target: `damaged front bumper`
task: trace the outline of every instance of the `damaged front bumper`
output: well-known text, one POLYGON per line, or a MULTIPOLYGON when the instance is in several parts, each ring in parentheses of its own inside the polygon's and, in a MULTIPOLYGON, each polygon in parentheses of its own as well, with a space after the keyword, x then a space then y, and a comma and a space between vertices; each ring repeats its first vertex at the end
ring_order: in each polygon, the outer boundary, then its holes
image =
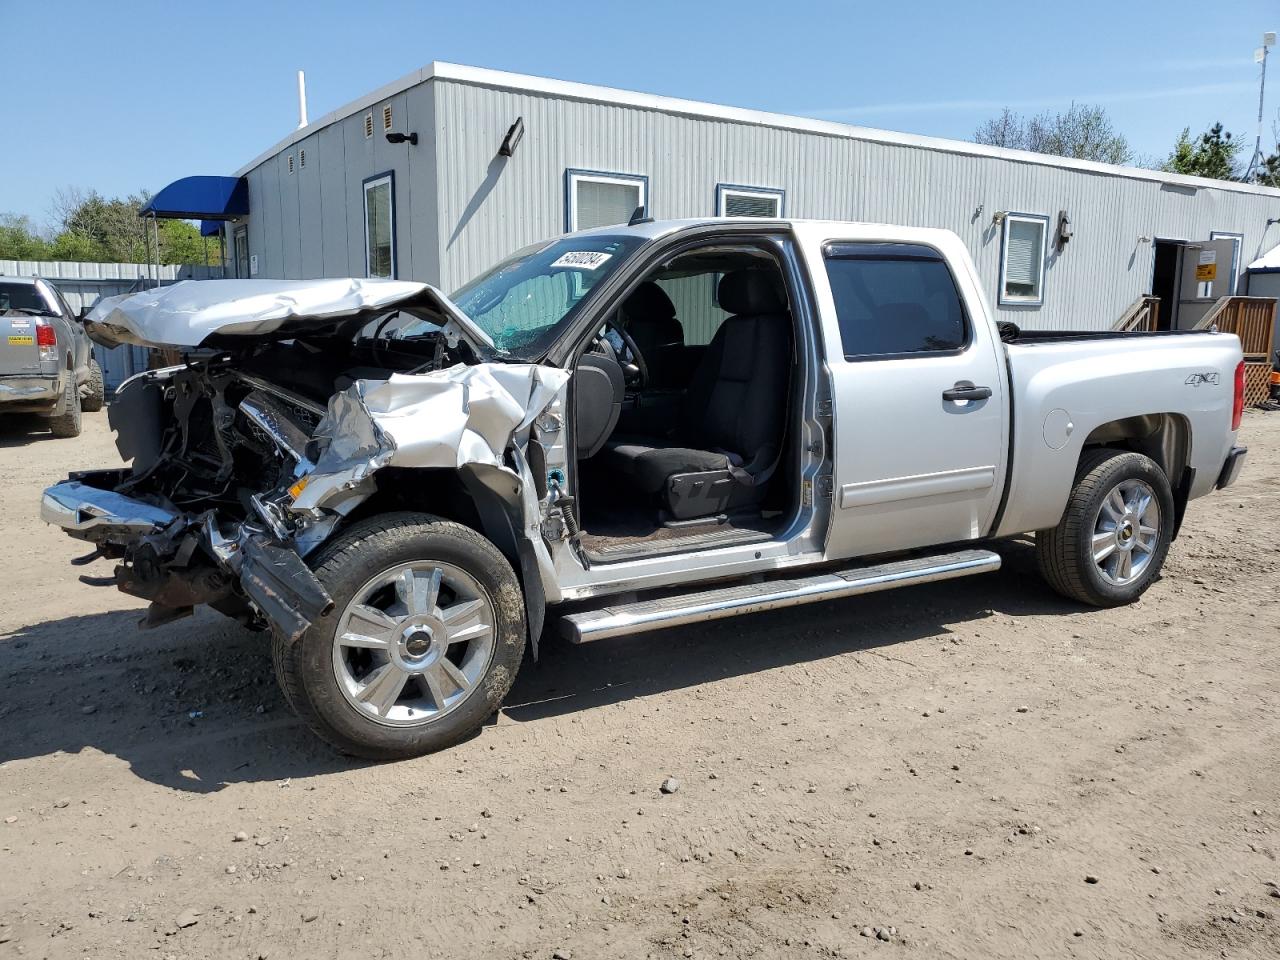
POLYGON ((45 490, 40 511, 43 520, 96 547, 82 562, 104 557, 122 560, 108 580, 85 578, 90 583, 113 583, 123 592, 152 601, 145 624, 153 626, 190 614, 196 604, 206 603, 227 608, 248 600, 254 611, 291 640, 297 639, 314 621, 332 609, 333 602, 315 575, 295 550, 275 542, 270 532, 242 522, 223 532, 213 510, 194 517, 114 491, 128 471, 98 471, 78 474, 45 490))

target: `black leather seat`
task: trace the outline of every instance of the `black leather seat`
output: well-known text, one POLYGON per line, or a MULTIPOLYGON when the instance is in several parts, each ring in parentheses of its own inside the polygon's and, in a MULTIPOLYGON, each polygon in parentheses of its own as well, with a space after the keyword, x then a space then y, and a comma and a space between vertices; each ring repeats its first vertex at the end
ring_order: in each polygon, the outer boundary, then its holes
POLYGON ((770 270, 741 270, 723 275, 719 285, 719 306, 733 314, 720 325, 694 374, 678 421, 664 437, 616 437, 606 445, 605 456, 610 467, 640 495, 657 495, 660 503, 677 519, 707 516, 759 502, 764 497, 779 457, 789 403, 787 395, 792 357, 791 322, 779 277, 770 270))

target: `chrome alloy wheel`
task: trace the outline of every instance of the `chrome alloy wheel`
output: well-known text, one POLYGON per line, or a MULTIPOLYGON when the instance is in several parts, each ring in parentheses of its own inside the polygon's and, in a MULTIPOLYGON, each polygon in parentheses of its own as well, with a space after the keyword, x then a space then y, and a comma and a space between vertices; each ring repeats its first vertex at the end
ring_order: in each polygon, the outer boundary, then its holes
POLYGON ((1142 576, 1151 562, 1157 547, 1161 522, 1159 505, 1153 489, 1143 480, 1127 479, 1115 486, 1104 499, 1095 520, 1091 544, 1093 560, 1106 581, 1117 586, 1131 584, 1142 576))
POLYGON ((459 706, 484 676, 495 653, 495 612, 488 595, 476 579, 455 565, 432 561, 416 561, 388 569, 365 583, 343 609, 333 641, 333 666, 340 689, 350 704, 369 720, 392 726, 420 726, 438 719, 459 706))

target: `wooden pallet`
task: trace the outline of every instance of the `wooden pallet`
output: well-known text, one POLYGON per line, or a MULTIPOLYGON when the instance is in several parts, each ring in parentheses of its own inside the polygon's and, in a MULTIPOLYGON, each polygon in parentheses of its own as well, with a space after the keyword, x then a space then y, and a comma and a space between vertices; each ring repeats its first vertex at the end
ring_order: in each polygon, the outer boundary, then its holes
POLYGON ((1273 369, 1270 360, 1246 360, 1245 365, 1245 380, 1244 401, 1245 407, 1251 407, 1261 403, 1268 399, 1270 388, 1270 377, 1273 369))

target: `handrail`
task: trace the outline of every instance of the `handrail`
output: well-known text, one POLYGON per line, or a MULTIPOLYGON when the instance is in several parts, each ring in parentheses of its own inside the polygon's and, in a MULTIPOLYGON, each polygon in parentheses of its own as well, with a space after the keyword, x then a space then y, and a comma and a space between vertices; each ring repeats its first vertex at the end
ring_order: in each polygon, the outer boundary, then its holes
POLYGON ((1141 295, 1126 309, 1119 319, 1113 326, 1113 330, 1123 332, 1133 332, 1154 330, 1159 306, 1160 298, 1152 295, 1141 295))
POLYGON ((1239 337, 1243 353, 1249 356, 1270 354, 1272 347, 1278 299, 1270 297, 1227 296, 1219 299, 1197 323, 1194 329, 1205 330, 1215 326, 1221 332, 1234 334, 1239 337))

